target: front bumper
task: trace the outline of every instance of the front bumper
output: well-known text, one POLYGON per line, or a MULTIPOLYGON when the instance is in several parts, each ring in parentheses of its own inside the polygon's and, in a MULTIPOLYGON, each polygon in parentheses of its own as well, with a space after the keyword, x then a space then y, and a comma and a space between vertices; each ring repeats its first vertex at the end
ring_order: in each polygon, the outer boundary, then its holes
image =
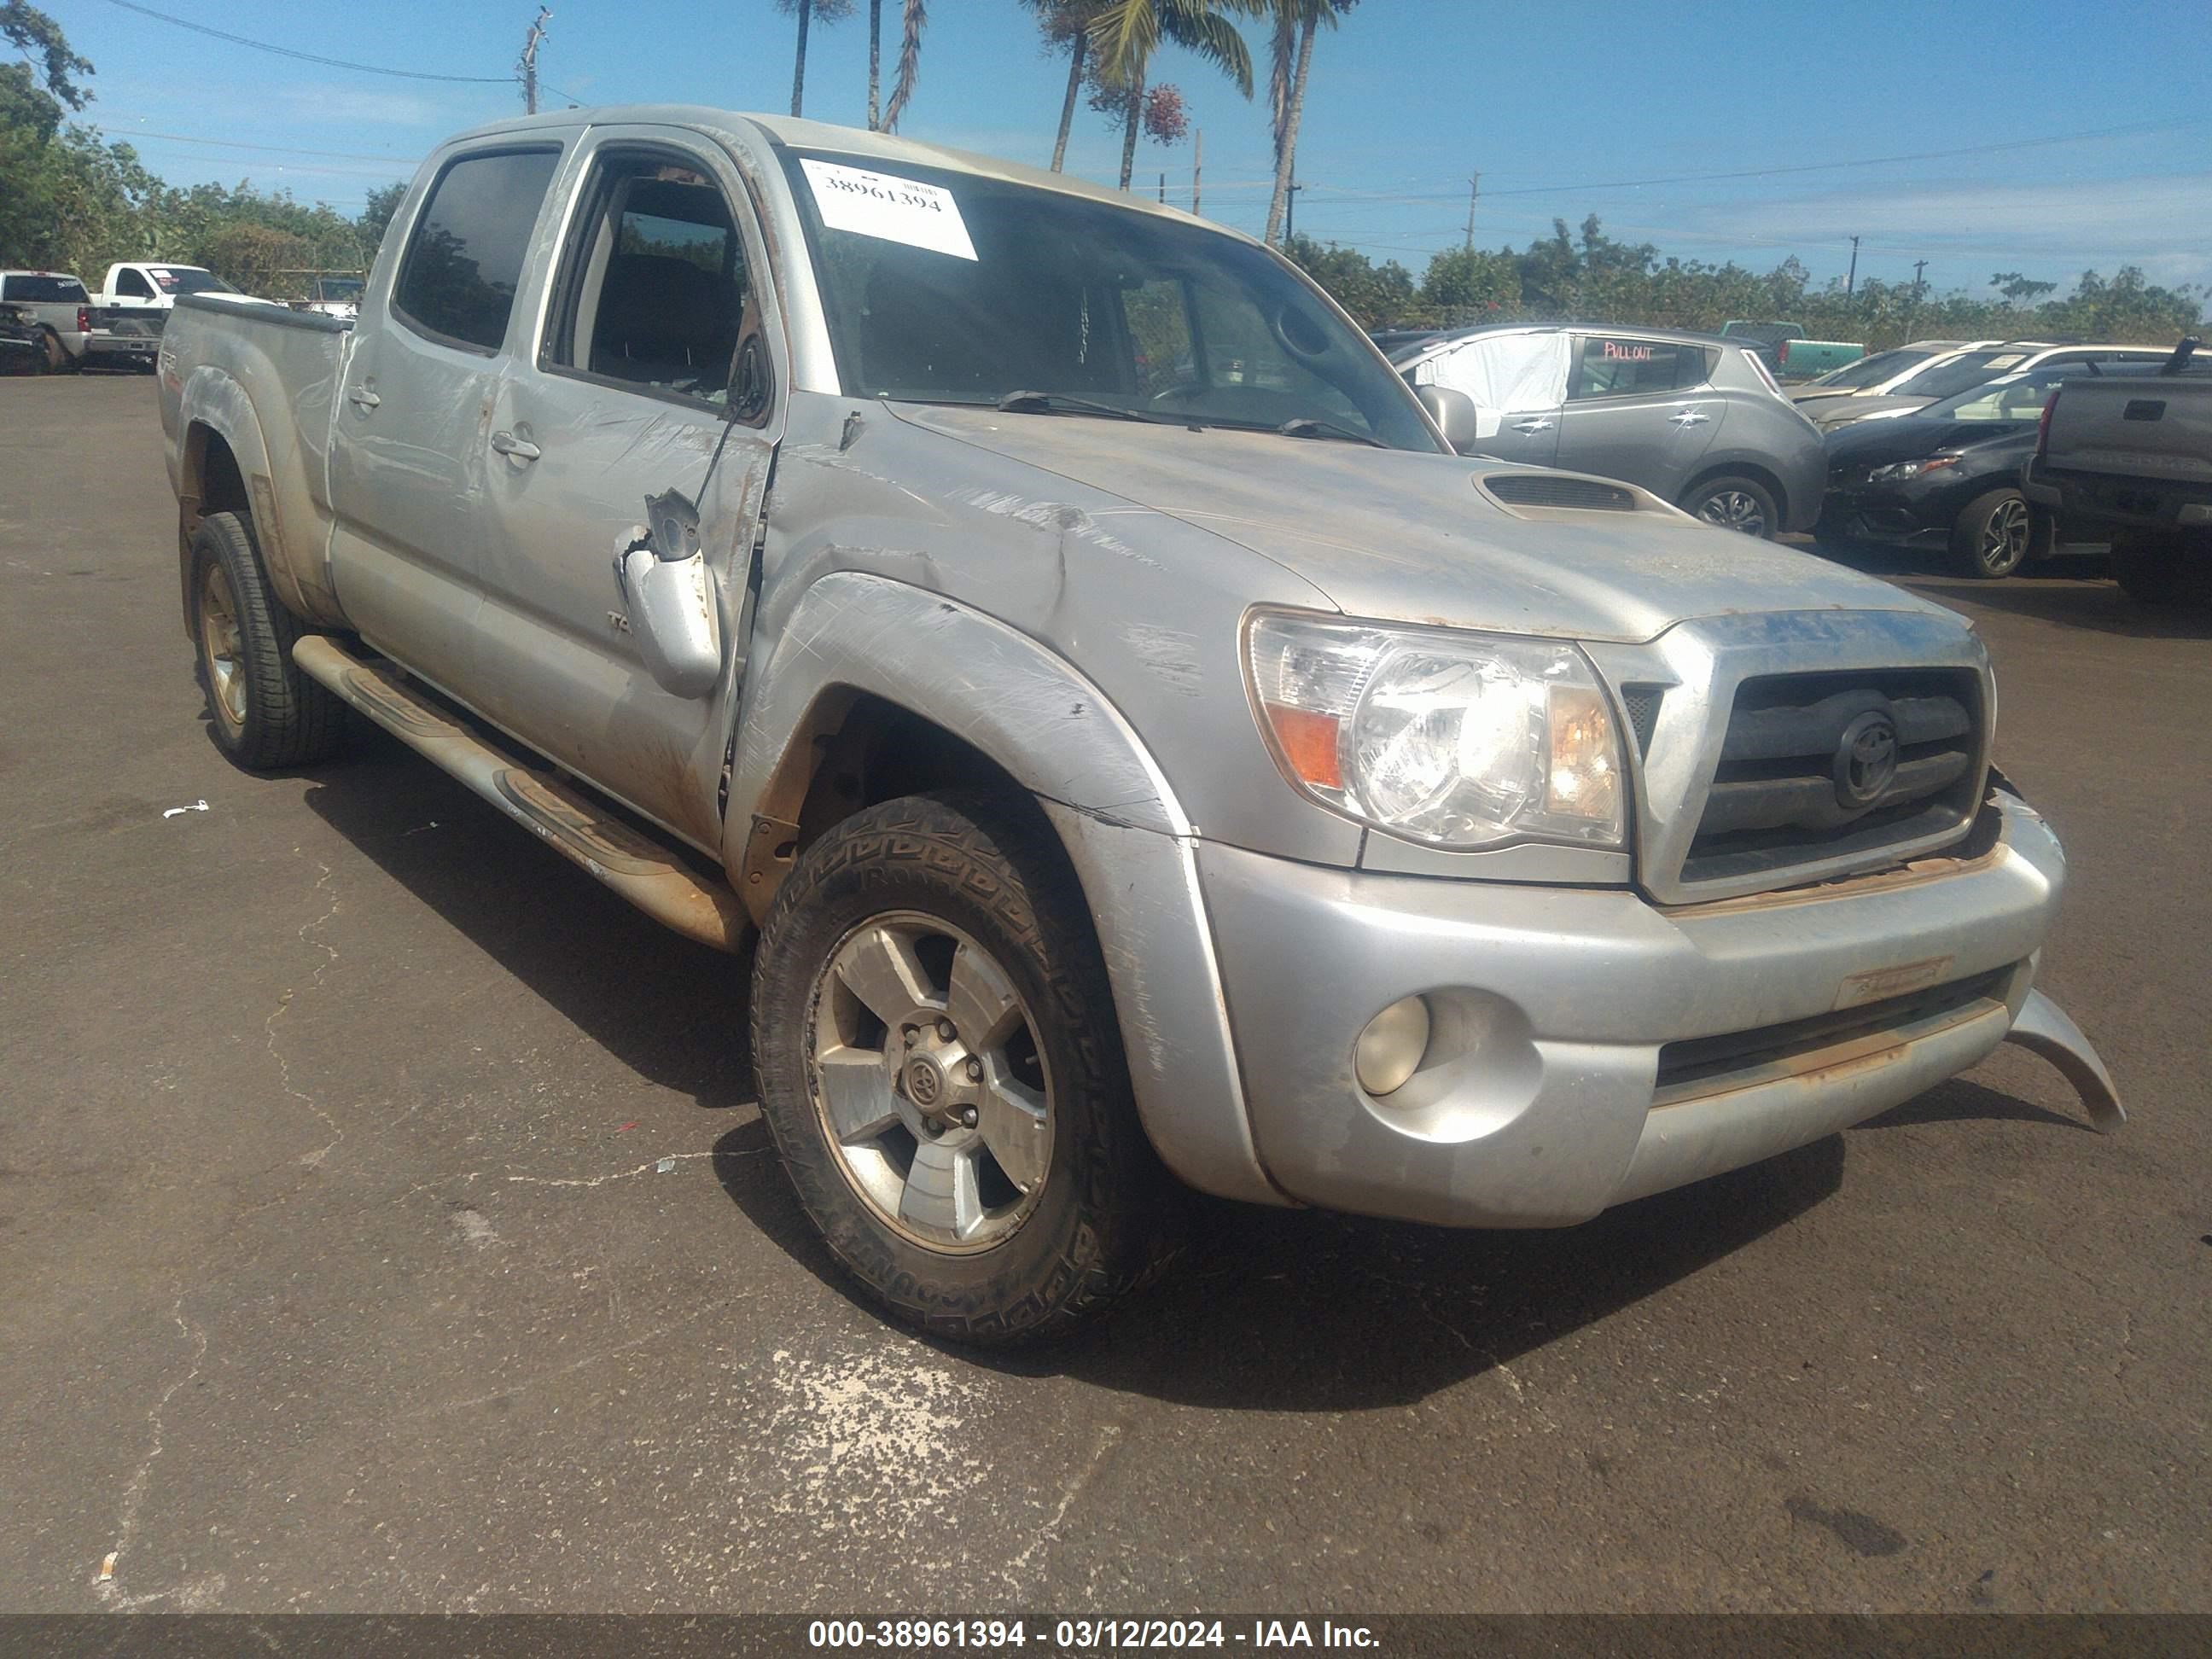
MULTIPOLYGON (((1285 1193, 1322 1206, 1461 1226, 1572 1224, 1613 1205, 1770 1157, 1859 1122, 1975 1064, 2007 1037, 2029 1004, 2034 957, 2053 920, 2064 873, 2059 845, 2035 812, 2010 795, 1996 794, 1996 841, 1985 854, 1844 885, 1662 910, 1627 890, 1543 888, 1340 872, 1202 842, 1198 859, 1259 1158, 1285 1193), (1353 1046, 1369 1018, 1399 998, 1428 996, 1435 1030, 1423 1068, 1386 1100, 1369 1097, 1354 1079, 1353 1046)), ((2043 1051, 2095 1058, 2061 1017, 2030 1022, 2043 1051)))

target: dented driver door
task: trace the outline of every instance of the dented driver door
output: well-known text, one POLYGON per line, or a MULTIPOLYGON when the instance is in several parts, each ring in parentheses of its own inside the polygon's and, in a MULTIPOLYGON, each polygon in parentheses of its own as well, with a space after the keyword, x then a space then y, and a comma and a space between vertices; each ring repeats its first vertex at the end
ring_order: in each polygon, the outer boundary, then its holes
POLYGON ((764 266, 748 202, 727 164, 702 141, 667 128, 595 128, 541 301, 536 351, 516 354, 494 396, 491 537, 483 556, 475 651, 485 712, 519 737, 692 843, 710 850, 720 842, 720 772, 740 679, 749 569, 781 411, 757 273, 764 266), (720 645, 723 670, 710 690, 680 696, 655 681, 632 625, 634 600, 617 569, 646 525, 648 499, 696 511, 705 575, 696 588, 720 645))

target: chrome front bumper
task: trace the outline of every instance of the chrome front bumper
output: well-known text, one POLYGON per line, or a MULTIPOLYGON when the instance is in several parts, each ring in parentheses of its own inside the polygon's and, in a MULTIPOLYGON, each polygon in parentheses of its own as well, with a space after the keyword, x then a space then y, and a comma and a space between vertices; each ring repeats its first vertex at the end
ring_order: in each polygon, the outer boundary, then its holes
POLYGON ((1258 1156, 1272 1180, 1293 1198, 1322 1206, 1462 1226, 1537 1226, 1577 1223, 1612 1205, 1695 1181, 1808 1143, 1872 1116, 1974 1065, 2008 1036, 2058 1060, 2103 1127, 2120 1116, 2107 1074, 2080 1033, 2032 988, 2034 957, 2053 921, 2064 874, 2059 844, 2032 808, 2001 793, 1996 844, 1977 860, 1934 861, 1920 874, 1664 910, 1626 890, 1541 887, 1391 876, 1304 866, 1206 842, 1198 855, 1258 1156), (1388 1098, 1369 1097, 1354 1079, 1353 1045, 1369 1018, 1415 993, 1431 999, 1435 1035, 1421 1071, 1388 1098), (1662 1048, 1737 1035, 1738 1060, 1689 1069, 1692 1080, 1662 1083, 1662 1048), (1853 1029, 1849 1010, 1863 1007, 1878 1029, 1853 1029))

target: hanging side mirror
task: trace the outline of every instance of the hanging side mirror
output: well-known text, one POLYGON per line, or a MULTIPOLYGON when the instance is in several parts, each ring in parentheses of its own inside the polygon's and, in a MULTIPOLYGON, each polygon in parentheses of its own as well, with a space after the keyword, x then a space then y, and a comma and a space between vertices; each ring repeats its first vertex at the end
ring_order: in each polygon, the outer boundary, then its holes
POLYGON ((697 507, 672 489, 647 501, 647 524, 633 527, 617 542, 614 562, 617 584, 626 603, 626 621, 649 673, 665 691, 683 698, 709 696, 720 681, 722 659, 714 580, 701 547, 697 507))

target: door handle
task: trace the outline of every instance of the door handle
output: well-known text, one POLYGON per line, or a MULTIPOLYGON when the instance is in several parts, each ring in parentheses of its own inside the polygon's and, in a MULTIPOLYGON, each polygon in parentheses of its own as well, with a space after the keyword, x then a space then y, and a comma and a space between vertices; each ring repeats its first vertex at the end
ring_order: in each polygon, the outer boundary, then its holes
POLYGON ((533 461, 540 457, 542 451, 538 446, 510 431, 501 430, 492 433, 489 447, 496 453, 521 461, 533 461))
POLYGON ((1549 417, 1537 417, 1533 419, 1515 422, 1515 429, 1524 434, 1533 434, 1552 428, 1554 423, 1549 417))
POLYGON ((1672 422, 1684 428, 1708 422, 1711 417, 1700 409, 1695 406, 1687 406, 1669 418, 1672 422))
POLYGON ((372 390, 359 386, 348 389, 347 397, 349 401, 365 411, 380 405, 380 397, 372 390))

